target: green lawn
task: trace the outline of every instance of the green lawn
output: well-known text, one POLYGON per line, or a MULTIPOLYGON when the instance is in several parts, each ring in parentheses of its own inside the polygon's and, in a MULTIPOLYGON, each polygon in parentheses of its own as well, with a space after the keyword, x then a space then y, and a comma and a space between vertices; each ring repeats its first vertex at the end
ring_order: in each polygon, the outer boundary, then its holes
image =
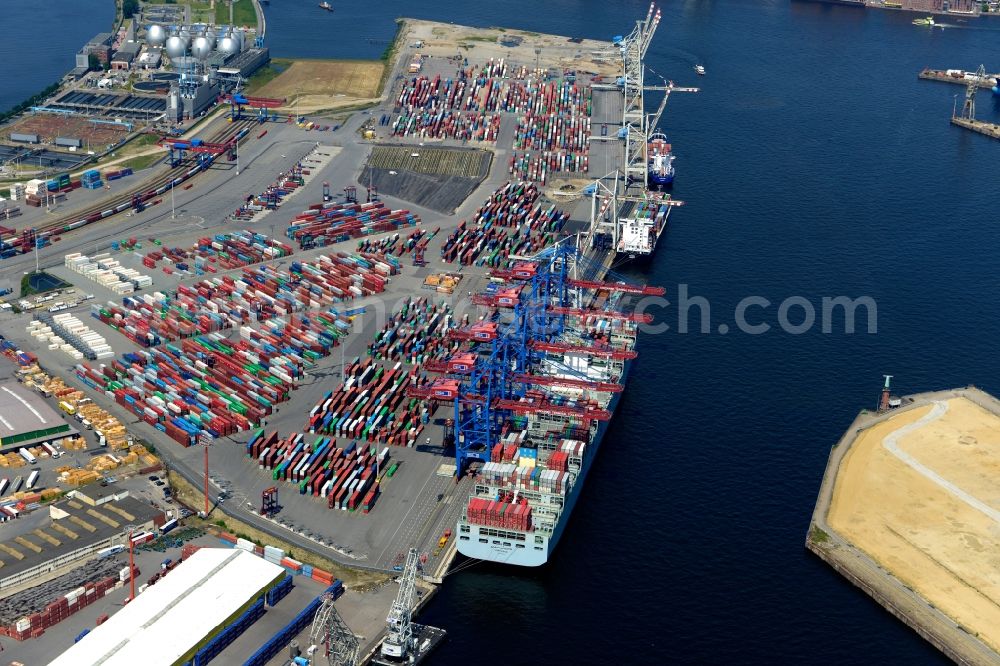
POLYGON ((259 90, 283 72, 294 61, 275 58, 267 65, 256 72, 248 79, 245 87, 247 92, 250 93, 259 90))
MULTIPOLYGON (((233 7, 233 22, 238 26, 246 26, 255 27, 257 23, 256 14, 251 0, 235 0, 233 7)), ((229 3, 225 0, 219 0, 216 4, 216 24, 229 24, 229 3)))
POLYGON ((147 168, 155 162, 162 159, 166 156, 166 152, 140 156, 115 165, 119 168, 131 167, 134 171, 138 171, 147 168))

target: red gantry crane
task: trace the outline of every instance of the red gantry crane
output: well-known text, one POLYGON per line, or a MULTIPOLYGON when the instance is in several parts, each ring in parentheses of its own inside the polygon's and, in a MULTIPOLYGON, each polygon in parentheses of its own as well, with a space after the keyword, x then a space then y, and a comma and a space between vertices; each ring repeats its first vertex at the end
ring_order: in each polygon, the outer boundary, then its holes
POLYGON ((590 345, 577 345, 559 342, 547 342, 539 340, 528 340, 528 347, 534 350, 557 353, 581 354, 619 360, 625 360, 637 358, 638 354, 633 350, 621 350, 590 345))

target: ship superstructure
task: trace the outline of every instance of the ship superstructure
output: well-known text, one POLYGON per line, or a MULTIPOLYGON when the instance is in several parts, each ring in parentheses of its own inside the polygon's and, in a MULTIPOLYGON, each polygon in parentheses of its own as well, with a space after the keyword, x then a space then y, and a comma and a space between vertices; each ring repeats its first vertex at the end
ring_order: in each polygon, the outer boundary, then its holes
POLYGON ((469 347, 442 363, 425 365, 426 370, 444 373, 440 379, 410 389, 410 395, 454 401, 454 441, 458 473, 478 461, 475 484, 458 525, 458 551, 470 557, 533 567, 547 562, 564 529, 622 391, 635 350, 639 324, 650 321, 648 316, 619 310, 623 294, 663 295, 664 289, 603 281, 604 266, 581 254, 570 238, 531 261, 522 261, 509 270, 493 270, 494 288, 473 298, 478 305, 489 308, 490 315, 472 324, 451 329, 449 338, 467 341, 469 347))

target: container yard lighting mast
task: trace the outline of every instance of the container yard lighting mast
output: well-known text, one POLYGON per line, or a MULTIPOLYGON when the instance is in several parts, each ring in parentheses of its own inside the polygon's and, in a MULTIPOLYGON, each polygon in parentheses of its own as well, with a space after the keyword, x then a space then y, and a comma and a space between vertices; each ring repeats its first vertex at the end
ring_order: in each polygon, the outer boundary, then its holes
POLYGON ((382 644, 381 651, 382 656, 397 660, 405 658, 414 645, 413 630, 411 619, 417 569, 419 562, 418 553, 415 548, 411 548, 408 553, 405 566, 399 580, 400 589, 387 618, 387 634, 382 644))
POLYGON ((129 584, 130 588, 129 601, 133 601, 135 597, 134 570, 134 544, 132 540, 133 536, 138 530, 138 526, 129 524, 124 526, 118 536, 125 539, 128 545, 129 559, 129 584))
MULTIPOLYGON (((596 181, 589 192, 593 197, 591 216, 590 240, 593 245, 599 234, 609 234, 616 248, 621 235, 620 229, 624 219, 632 208, 648 199, 648 144, 657 127, 671 92, 699 92, 698 88, 677 86, 671 81, 664 80, 662 85, 646 85, 644 58, 660 22, 661 12, 652 3, 645 18, 636 22, 636 26, 627 37, 616 37, 614 43, 620 53, 622 72, 615 85, 623 94, 622 125, 616 137, 622 142, 622 160, 620 168, 596 181), (644 97, 646 92, 662 92, 662 97, 655 111, 647 115, 644 104, 644 97), (613 179, 610 185, 606 182, 609 178, 613 179)), ((682 201, 670 200, 663 203, 672 206, 682 206, 682 201)))
POLYGON ((360 651, 360 642, 358 638, 350 629, 339 614, 334 605, 335 599, 333 593, 324 593, 322 604, 315 617, 310 631, 310 644, 315 645, 324 645, 328 666, 355 666, 358 662, 358 658, 360 651))

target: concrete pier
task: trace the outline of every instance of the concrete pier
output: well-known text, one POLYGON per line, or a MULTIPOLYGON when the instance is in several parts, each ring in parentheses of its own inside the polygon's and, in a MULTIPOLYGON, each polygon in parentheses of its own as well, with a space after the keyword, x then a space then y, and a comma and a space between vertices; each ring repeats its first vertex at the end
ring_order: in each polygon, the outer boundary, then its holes
POLYGON ((983 121, 958 117, 951 118, 951 124, 971 130, 995 139, 1000 139, 1000 125, 983 121))
POLYGON ((1000 456, 995 437, 1000 428, 1000 402, 984 392, 971 388, 906 396, 901 407, 884 414, 862 412, 831 451, 805 546, 955 662, 973 665, 1000 664, 997 629, 990 618, 1000 611, 1000 592, 988 579, 997 509, 984 478, 991 463, 1000 456))
MULTIPOLYGON (((942 70, 927 68, 918 73, 918 79, 929 80, 966 86, 970 82, 963 76, 966 74, 974 74, 974 72, 966 72, 962 70, 942 70), (955 76, 948 73, 948 71, 961 71, 963 75, 955 76)), ((979 82, 978 87, 985 89, 991 89, 996 83, 997 78, 1000 74, 987 73, 983 79, 979 82)))

